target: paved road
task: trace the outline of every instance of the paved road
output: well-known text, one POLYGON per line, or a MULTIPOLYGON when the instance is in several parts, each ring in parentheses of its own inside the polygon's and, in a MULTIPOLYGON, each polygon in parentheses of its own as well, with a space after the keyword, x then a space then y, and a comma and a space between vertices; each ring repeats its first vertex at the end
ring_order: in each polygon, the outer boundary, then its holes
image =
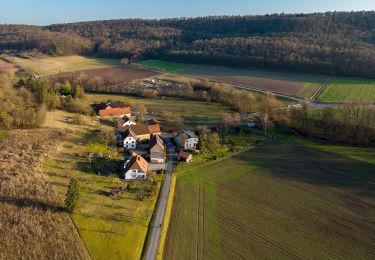
POLYGON ((161 232, 161 226, 163 222, 166 209, 168 196, 170 191, 170 186, 171 178, 173 170, 173 166, 175 155, 174 146, 169 142, 167 142, 168 148, 168 160, 165 180, 162 188, 160 197, 158 202, 156 215, 152 232, 150 240, 148 241, 148 245, 146 250, 145 259, 148 260, 154 260, 156 257, 160 238, 161 232))

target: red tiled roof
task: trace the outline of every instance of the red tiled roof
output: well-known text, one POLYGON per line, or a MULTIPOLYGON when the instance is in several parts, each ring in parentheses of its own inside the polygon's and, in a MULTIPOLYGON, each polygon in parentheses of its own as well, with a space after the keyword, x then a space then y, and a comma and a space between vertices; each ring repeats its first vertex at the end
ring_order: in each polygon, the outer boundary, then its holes
POLYGON ((129 107, 126 107, 122 108, 111 108, 100 110, 99 111, 100 116, 115 116, 127 114, 131 114, 131 108, 129 107))
POLYGON ((125 172, 126 172, 132 169, 140 169, 144 172, 147 173, 148 169, 148 165, 146 160, 141 156, 134 152, 133 152, 129 159, 129 161, 126 165, 125 168, 125 172))
POLYGON ((154 134, 158 134, 161 132, 160 129, 160 125, 145 125, 141 124, 128 126, 123 126, 120 124, 119 123, 118 128, 119 132, 124 133, 127 129, 131 129, 137 136, 139 135, 154 134))
POLYGON ((177 157, 185 160, 189 158, 191 155, 191 154, 184 152, 183 153, 182 151, 178 153, 177 156, 177 157))

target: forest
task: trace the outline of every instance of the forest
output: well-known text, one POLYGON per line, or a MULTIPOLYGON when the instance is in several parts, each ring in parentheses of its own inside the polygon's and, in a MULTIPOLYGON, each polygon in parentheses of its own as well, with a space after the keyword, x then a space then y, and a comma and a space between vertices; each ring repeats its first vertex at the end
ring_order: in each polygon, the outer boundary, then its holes
POLYGON ((102 57, 127 58, 132 62, 146 58, 156 58, 176 61, 237 67, 254 67, 278 70, 282 70, 375 78, 375 12, 329 12, 309 14, 276 14, 260 16, 219 16, 154 20, 128 19, 59 24, 42 27, 21 25, 0 25, 0 51, 10 50, 19 52, 35 50, 52 55, 67 55, 71 54, 92 55, 102 57))

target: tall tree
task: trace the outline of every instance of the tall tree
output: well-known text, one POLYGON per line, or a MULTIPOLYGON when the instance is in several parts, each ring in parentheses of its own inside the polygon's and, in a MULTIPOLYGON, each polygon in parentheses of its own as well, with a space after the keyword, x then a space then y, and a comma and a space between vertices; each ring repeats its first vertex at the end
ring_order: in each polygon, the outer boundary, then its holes
POLYGON ((78 181, 76 179, 72 178, 69 183, 68 188, 68 189, 65 200, 65 206, 68 211, 72 213, 76 209, 78 205, 78 201, 80 196, 80 189, 78 181))

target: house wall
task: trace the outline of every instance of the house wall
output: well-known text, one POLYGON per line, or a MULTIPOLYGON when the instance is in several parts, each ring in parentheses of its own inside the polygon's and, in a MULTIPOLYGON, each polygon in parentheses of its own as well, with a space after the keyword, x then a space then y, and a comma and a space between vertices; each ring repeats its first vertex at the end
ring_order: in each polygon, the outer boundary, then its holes
POLYGON ((198 138, 189 138, 188 140, 187 138, 184 144, 184 148, 187 149, 196 149, 197 147, 198 142, 198 138))
POLYGON ((125 138, 123 143, 124 147, 124 148, 129 149, 137 148, 136 147, 136 140, 132 137, 129 137, 125 138))
POLYGON ((145 172, 144 172, 140 169, 131 169, 125 173, 125 179, 128 180, 147 179, 147 176, 145 172))
POLYGON ((130 121, 123 123, 123 126, 127 126, 136 125, 136 123, 130 120, 130 121))

